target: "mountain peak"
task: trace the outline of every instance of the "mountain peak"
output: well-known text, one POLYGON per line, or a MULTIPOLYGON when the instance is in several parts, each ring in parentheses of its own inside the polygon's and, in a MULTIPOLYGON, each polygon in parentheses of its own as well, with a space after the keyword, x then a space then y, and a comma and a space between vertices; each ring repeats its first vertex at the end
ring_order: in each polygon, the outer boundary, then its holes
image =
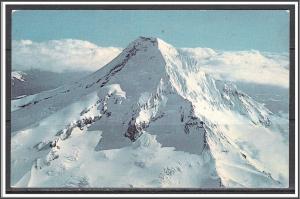
POLYGON ((150 47, 154 47, 157 48, 158 46, 158 42, 157 38, 149 37, 143 37, 141 36, 139 37, 135 40, 129 44, 125 50, 125 51, 129 51, 133 49, 140 49, 138 50, 145 49, 150 47))
POLYGON ((153 42, 157 42, 157 39, 159 38, 151 37, 140 36, 134 41, 140 41, 144 42, 142 41, 147 42, 148 41, 153 42))
POLYGON ((144 50, 150 48, 156 48, 160 50, 172 47, 172 46, 161 39, 160 38, 152 37, 148 37, 140 36, 135 40, 130 43, 125 50, 125 51, 129 51, 133 49, 144 50))

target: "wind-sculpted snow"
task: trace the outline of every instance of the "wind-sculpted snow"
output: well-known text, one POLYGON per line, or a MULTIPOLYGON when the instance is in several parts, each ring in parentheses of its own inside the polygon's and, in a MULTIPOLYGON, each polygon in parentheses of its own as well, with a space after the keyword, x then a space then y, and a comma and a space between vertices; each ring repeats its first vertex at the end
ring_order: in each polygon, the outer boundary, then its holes
POLYGON ((12 185, 19 187, 191 187, 264 187, 288 187, 288 120, 272 113, 266 108, 238 89, 232 82, 217 80, 175 48, 159 39, 141 37, 133 42, 117 57, 101 69, 73 84, 66 85, 56 89, 20 99, 14 105, 12 116, 12 185))

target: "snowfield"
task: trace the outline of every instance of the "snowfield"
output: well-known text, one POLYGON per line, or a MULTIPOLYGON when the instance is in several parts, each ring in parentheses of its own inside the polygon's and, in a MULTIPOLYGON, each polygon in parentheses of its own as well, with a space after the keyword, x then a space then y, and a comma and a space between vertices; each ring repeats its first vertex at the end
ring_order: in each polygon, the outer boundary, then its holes
MULTIPOLYGON (((155 187, 215 188, 226 187, 263 188, 288 187, 289 165, 289 139, 288 118, 283 114, 275 114, 238 88, 230 79, 229 71, 242 64, 234 59, 228 66, 235 62, 228 71, 223 72, 228 78, 218 78, 221 72, 208 67, 204 62, 215 52, 209 49, 192 56, 190 50, 179 50, 159 39, 141 37, 133 42, 108 64, 94 73, 74 83, 64 85, 56 89, 25 97, 12 102, 11 167, 11 182, 13 187, 115 187, 122 188, 155 187)), ((279 80, 285 85, 285 72, 279 80)), ((279 73, 281 69, 275 64, 275 71, 279 73)), ((271 64, 263 56, 261 61, 271 64)), ((255 61, 250 59, 247 68, 255 61)), ((219 55, 219 60, 227 54, 219 55)))

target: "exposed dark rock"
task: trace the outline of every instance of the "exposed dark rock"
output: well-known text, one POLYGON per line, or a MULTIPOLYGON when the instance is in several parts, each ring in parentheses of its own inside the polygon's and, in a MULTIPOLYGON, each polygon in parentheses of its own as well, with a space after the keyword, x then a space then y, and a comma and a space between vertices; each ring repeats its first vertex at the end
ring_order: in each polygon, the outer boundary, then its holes
POLYGON ((248 157, 243 153, 241 153, 242 157, 245 159, 248 157))
POLYGON ((19 107, 23 108, 28 106, 32 104, 30 101, 29 103, 19 106, 19 107))
POLYGON ((127 137, 132 141, 134 142, 142 133, 143 129, 147 128, 148 126, 149 125, 145 122, 144 122, 140 124, 136 124, 135 119, 131 120, 128 124, 128 127, 126 133, 125 132, 125 137, 127 137))

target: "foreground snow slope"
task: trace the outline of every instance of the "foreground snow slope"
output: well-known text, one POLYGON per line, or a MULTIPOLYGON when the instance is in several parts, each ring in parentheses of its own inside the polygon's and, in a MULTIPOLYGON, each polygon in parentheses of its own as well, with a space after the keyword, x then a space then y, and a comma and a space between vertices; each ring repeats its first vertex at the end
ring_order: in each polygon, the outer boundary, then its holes
POLYGON ((232 83, 215 79, 191 62, 189 57, 179 52, 172 46, 159 39, 141 37, 133 42, 117 57, 104 67, 87 77, 73 84, 66 85, 53 90, 19 99, 12 113, 12 185, 18 187, 224 187, 288 187, 288 120, 273 114, 262 105, 256 102, 246 94, 241 92, 232 83))

